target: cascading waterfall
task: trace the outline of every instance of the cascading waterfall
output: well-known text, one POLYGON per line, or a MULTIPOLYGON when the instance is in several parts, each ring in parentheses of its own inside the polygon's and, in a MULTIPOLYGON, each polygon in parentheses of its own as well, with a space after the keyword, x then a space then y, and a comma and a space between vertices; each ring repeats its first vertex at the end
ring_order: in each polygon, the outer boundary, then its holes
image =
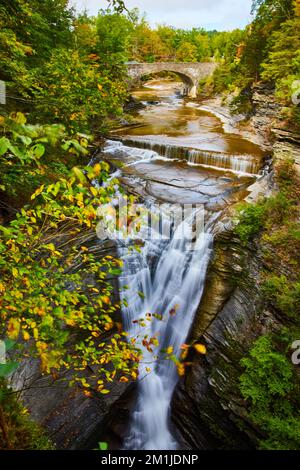
POLYGON ((163 351, 171 349, 173 354, 180 359, 182 345, 186 341, 202 296, 208 264, 212 253, 213 231, 224 202, 229 203, 231 195, 229 184, 243 193, 244 176, 257 176, 262 162, 262 154, 248 154, 248 146, 233 146, 224 138, 218 143, 219 134, 214 130, 215 123, 202 119, 201 114, 190 128, 190 112, 188 106, 183 108, 183 101, 170 95, 159 101, 159 113, 152 104, 142 113, 150 119, 145 121, 145 134, 120 136, 113 140, 107 140, 103 153, 108 160, 121 163, 122 168, 119 172, 125 186, 132 187, 146 183, 141 195, 144 199, 143 208, 154 204, 156 210, 160 201, 164 202, 165 217, 161 217, 156 233, 149 236, 149 227, 141 227, 137 235, 140 240, 138 250, 133 249, 134 242, 123 228, 127 238, 118 244, 119 255, 124 264, 122 273, 119 279, 122 302, 123 325, 131 339, 137 339, 137 346, 146 334, 148 338, 157 337, 158 345, 151 344, 152 351, 142 347, 143 356, 139 366, 139 374, 137 386, 137 397, 132 414, 127 435, 124 440, 123 448, 135 450, 172 450, 179 446, 173 433, 170 418, 170 406, 178 375, 175 362, 167 358, 163 351), (180 204, 196 201, 190 214, 175 224, 168 216, 175 208, 171 201, 180 204), (179 110, 179 130, 174 133, 174 127, 169 131, 167 117, 173 118, 179 110), (195 219, 203 221, 200 229, 195 235, 195 219), (174 165, 160 164, 156 160, 174 161, 174 165), (224 175, 219 173, 229 171, 237 175, 224 175), (145 319, 146 327, 141 326, 139 319, 145 319), (197 200, 206 207, 197 205, 197 200), (206 167, 217 171, 207 171, 206 167), (199 165, 199 169, 190 167, 199 165))
POLYGON ((149 313, 162 315, 162 320, 153 317, 147 331, 150 337, 158 333, 159 345, 153 353, 143 350, 143 359, 140 365, 137 402, 132 416, 129 434, 124 443, 124 448, 137 450, 176 449, 177 444, 170 430, 169 415, 171 398, 178 378, 176 367, 172 361, 161 356, 158 350, 172 346, 176 357, 180 356, 180 348, 186 339, 202 295, 206 272, 212 249, 212 237, 209 224, 197 237, 191 250, 189 244, 193 234, 193 224, 198 212, 195 208, 193 213, 177 227, 170 240, 161 239, 147 240, 141 252, 135 252, 123 246, 119 248, 124 264, 123 274, 120 280, 121 287, 126 287, 122 294, 128 306, 123 309, 124 326, 132 338, 139 334, 139 326, 133 322, 149 313), (152 271, 150 261, 154 256, 160 260, 152 271))
POLYGON ((258 160, 251 155, 235 155, 218 152, 198 150, 180 146, 164 144, 135 138, 122 139, 123 145, 118 141, 109 141, 106 152, 112 154, 123 155, 127 157, 139 155, 139 158, 146 159, 182 160, 192 165, 197 165, 220 170, 227 170, 239 174, 249 174, 254 175, 259 171, 261 164, 258 160))

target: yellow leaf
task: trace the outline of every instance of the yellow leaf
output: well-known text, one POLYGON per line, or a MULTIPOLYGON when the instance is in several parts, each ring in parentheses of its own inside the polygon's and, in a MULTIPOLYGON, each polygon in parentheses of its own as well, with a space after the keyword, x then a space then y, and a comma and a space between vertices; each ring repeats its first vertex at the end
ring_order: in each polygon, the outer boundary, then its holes
POLYGON ((90 190, 94 197, 95 195, 95 198, 98 194, 98 190, 94 187, 91 187, 90 190))
POLYGON ((17 268, 12 268, 12 273, 13 277, 17 278, 19 273, 18 272, 17 268))
POLYGON ((181 359, 184 360, 187 358, 188 354, 188 349, 186 349, 182 352, 181 357, 181 359))
POLYGON ((101 84, 97 84, 98 90, 101 91, 102 91, 103 88, 101 84))
POLYGON ((205 355, 207 351, 205 345, 198 343, 199 344, 194 344, 194 349, 199 353, 205 355))
POLYGON ((31 200, 34 200, 37 196, 41 194, 44 188, 44 185, 40 186, 31 196, 31 200))
POLYGON ((184 376, 185 372, 185 368, 183 364, 179 363, 177 366, 177 369, 179 376, 184 376))
POLYGON ((33 331, 34 338, 37 340, 39 336, 39 333, 37 328, 34 328, 33 331))
POLYGON ((17 112, 13 117, 16 123, 21 124, 21 125, 25 124, 27 120, 26 119, 25 115, 23 113, 19 112, 17 112))
POLYGON ((105 331, 108 331, 112 329, 114 325, 113 322, 109 322, 111 323, 105 323, 104 327, 105 331))
POLYGON ((101 170, 101 165, 98 163, 96 163, 93 168, 95 175, 98 176, 100 174, 101 170))
POLYGON ((18 338, 20 329, 20 321, 15 318, 11 318, 8 323, 7 330, 7 334, 9 338, 14 340, 18 338))
POLYGON ((30 335, 27 331, 23 331, 23 337, 25 341, 28 341, 30 339, 30 335))

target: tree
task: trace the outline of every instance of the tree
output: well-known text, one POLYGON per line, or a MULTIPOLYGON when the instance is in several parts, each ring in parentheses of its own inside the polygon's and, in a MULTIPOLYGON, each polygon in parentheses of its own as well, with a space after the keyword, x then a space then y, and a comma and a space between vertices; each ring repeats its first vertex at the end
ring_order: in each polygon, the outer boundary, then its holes
POLYGON ((74 18, 74 14, 73 10, 69 8, 67 0, 5 0, 1 8, 1 16, 3 19, 5 28, 9 28, 13 30, 17 38, 20 42, 30 46, 35 53, 29 59, 29 66, 36 62, 40 62, 46 59, 50 56, 52 49, 62 46, 66 47, 71 44, 72 40, 71 26, 74 18))
POLYGON ((185 41, 184 41, 177 50, 176 54, 176 58, 178 62, 197 62, 197 47, 193 44, 189 42, 185 41))
POLYGON ((95 52, 97 41, 97 34, 95 18, 90 18, 85 11, 84 13, 78 16, 73 23, 75 40, 75 47, 84 55, 88 55, 95 52))
POLYGON ((286 79, 290 76, 293 76, 295 80, 300 78, 299 70, 300 56, 300 38, 299 34, 300 22, 300 18, 297 17, 282 24, 280 30, 274 32, 269 39, 269 52, 265 62, 262 65, 263 71, 262 78, 266 80, 273 80, 275 83, 281 80, 286 79))
POLYGON ((101 11, 96 20, 97 38, 96 50, 100 57, 115 56, 121 56, 124 60, 124 61, 129 59, 129 54, 131 42, 134 30, 134 24, 128 16, 109 12, 111 11, 101 11))
MULTIPOLYGON (((115 193, 116 179, 103 186, 101 183, 108 178, 108 164, 99 163, 92 167, 87 167, 83 171, 76 166, 69 178, 62 178, 50 184, 43 184, 32 194, 30 206, 23 207, 10 224, 5 226, 0 225, 0 270, 1 276, 0 335, 18 343, 18 359, 28 355, 39 358, 43 372, 51 373, 55 370, 70 369, 74 371, 73 380, 78 380, 86 390, 90 386, 79 372, 90 366, 97 367, 97 390, 101 393, 107 393, 104 380, 110 381, 118 374, 118 378, 135 377, 139 353, 134 345, 126 342, 126 337, 112 318, 119 307, 113 304, 111 297, 113 288, 107 278, 120 274, 121 261, 108 255, 96 256, 89 250, 88 241, 96 231, 98 207, 109 202, 115 193), (96 186, 91 183, 96 180, 100 183, 96 186), (108 339, 107 332, 111 333, 108 339)), ((9 167, 21 160, 24 172, 41 168, 47 146, 60 146, 66 158, 71 150, 87 153, 85 140, 82 136, 80 142, 66 139, 62 128, 49 126, 43 127, 27 125, 24 115, 19 113, 14 119, 10 118, 2 122, 5 135, 0 141, 1 160, 9 167)))
POLYGON ((144 19, 136 26, 133 41, 133 51, 132 58, 136 60, 144 61, 148 62, 152 62, 160 60, 169 54, 168 48, 163 42, 159 34, 156 30, 152 30, 144 19))
POLYGON ((125 84, 117 74, 117 64, 112 63, 111 67, 115 66, 115 70, 110 74, 109 64, 100 64, 97 56, 92 55, 84 59, 77 51, 65 49, 54 50, 49 62, 41 69, 36 77, 35 85, 33 92, 36 100, 35 115, 36 119, 42 117, 49 122, 60 122, 73 132, 81 131, 89 132, 93 129, 100 131, 106 128, 108 116, 117 115, 122 112, 122 105, 127 93, 125 84))
POLYGON ((197 59, 199 62, 207 60, 210 56, 210 50, 209 39, 207 35, 205 34, 198 34, 195 38, 195 45, 197 49, 197 59))

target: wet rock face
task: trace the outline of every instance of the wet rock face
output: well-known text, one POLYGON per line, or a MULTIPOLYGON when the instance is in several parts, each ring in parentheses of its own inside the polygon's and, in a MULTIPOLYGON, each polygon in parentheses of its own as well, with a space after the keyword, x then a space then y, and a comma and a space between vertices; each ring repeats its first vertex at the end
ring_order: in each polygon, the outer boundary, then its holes
MULTIPOLYGON (((128 384, 115 383, 110 394, 103 396, 95 393, 92 397, 86 397, 78 386, 69 387, 68 383, 73 373, 61 374, 55 379, 41 374, 38 362, 34 360, 29 360, 22 364, 13 378, 13 385, 15 389, 20 390, 22 401, 30 413, 31 417, 44 428, 55 445, 57 449, 92 449, 98 447, 98 442, 101 441, 102 430, 109 411, 114 405, 117 400, 126 390, 128 384)), ((94 374, 91 368, 90 375, 94 374)))
POLYGON ((260 260, 258 254, 249 248, 241 247, 231 232, 225 231, 217 236, 215 242, 215 255, 212 261, 207 280, 206 288, 191 335, 193 339, 205 343, 207 350, 207 356, 193 355, 187 360, 193 362, 182 381, 178 385, 172 402, 172 419, 188 446, 195 449, 201 448, 210 449, 250 449, 255 447, 260 435, 247 418, 247 406, 238 393, 238 380, 241 373, 240 360, 247 352, 251 343, 257 336, 277 327, 277 320, 268 312, 264 310, 259 285, 260 260))

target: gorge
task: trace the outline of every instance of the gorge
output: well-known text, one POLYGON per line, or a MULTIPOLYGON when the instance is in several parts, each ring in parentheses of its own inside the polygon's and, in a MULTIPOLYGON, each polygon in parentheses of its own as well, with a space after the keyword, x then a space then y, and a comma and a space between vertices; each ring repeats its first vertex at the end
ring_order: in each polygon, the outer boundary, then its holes
MULTIPOLYGON (((0 3, 0 450, 86 450, 80 455, 102 460, 117 463, 112 452, 130 455, 132 450, 167 451, 172 455, 204 450, 300 450, 300 382, 298 346, 300 335, 300 212, 300 61, 300 0, 263 0, 200 2, 152 2, 147 16, 128 0, 103 0, 102 8, 92 0, 15 0, 0 3)), ((123 460, 134 467, 137 458, 123 460)))
POLYGON ((245 197, 248 187, 256 181, 264 164, 265 152, 250 142, 236 135, 223 133, 221 124, 212 114, 200 110, 196 104, 182 100, 178 83, 167 80, 152 80, 133 95, 146 106, 138 115, 142 125, 115 136, 115 140, 106 141, 103 157, 119 169, 116 175, 125 188, 140 196, 143 204, 149 205, 149 201, 156 206, 163 203, 162 225, 169 223, 168 214, 180 205, 189 204, 194 207, 190 215, 180 223, 167 240, 162 235, 147 239, 147 230, 142 228, 138 236, 142 241, 141 250, 136 253, 120 244, 120 256, 124 263, 124 271, 119 283, 127 288, 122 295, 126 298, 126 305, 123 309, 123 322, 130 339, 138 337, 139 324, 136 320, 152 314, 161 315, 159 319, 153 318, 149 330, 149 337, 157 335, 158 343, 150 352, 145 351, 141 366, 135 401, 130 415, 127 436, 123 444, 126 449, 176 449, 179 445, 171 431, 171 401, 178 378, 176 366, 170 359, 166 360, 160 351, 171 347, 175 356, 180 358, 180 350, 193 326, 195 314, 199 306, 205 283, 207 267, 213 252, 213 236, 218 233, 218 224, 230 206, 245 197), (194 235, 196 242, 191 252, 187 245, 193 237, 193 221, 195 217, 203 217, 201 232, 194 235), (177 237, 176 230, 181 233, 177 237))

